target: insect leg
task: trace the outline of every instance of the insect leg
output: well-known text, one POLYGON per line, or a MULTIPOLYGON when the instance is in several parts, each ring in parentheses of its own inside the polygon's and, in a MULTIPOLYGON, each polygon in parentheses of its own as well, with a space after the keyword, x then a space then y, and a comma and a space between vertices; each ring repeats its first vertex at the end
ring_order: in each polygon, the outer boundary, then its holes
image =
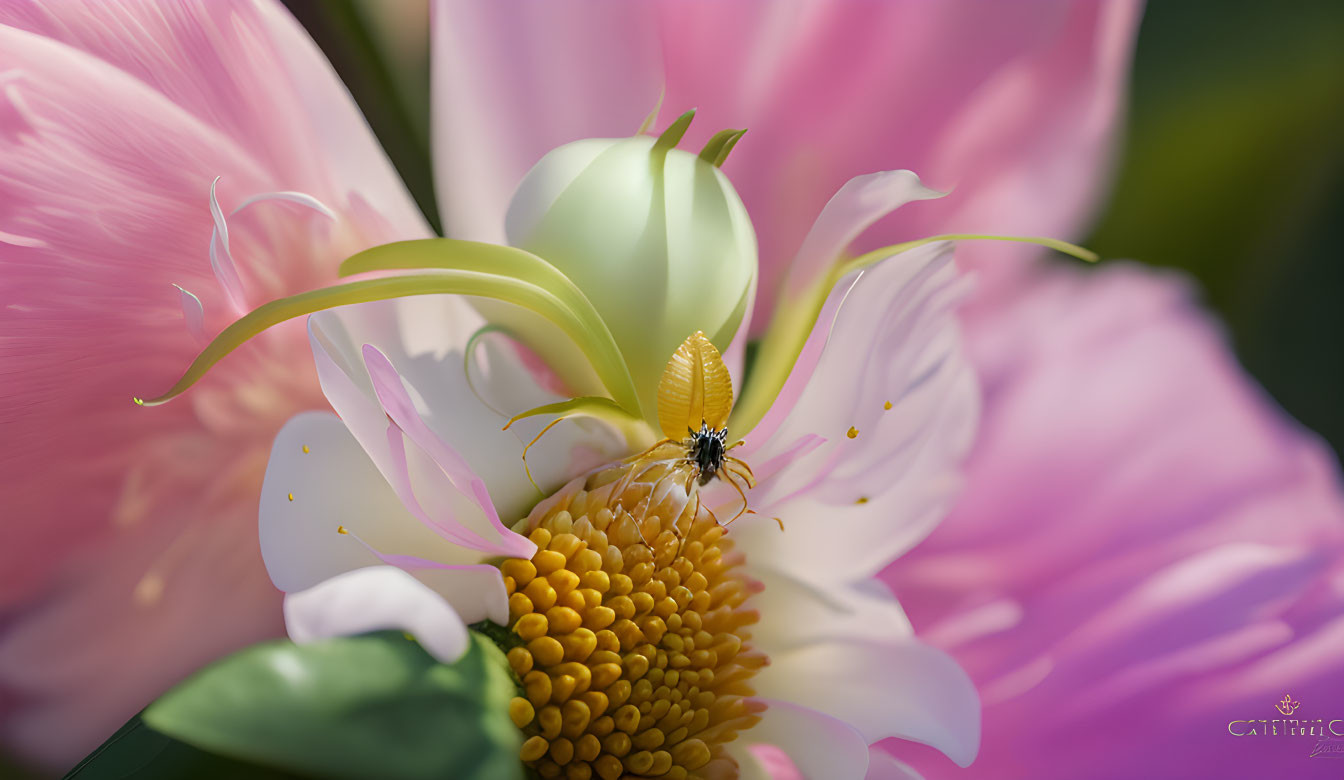
POLYGON ((732 486, 737 492, 742 501, 742 505, 737 514, 726 523, 722 524, 726 527, 748 511, 748 501, 741 486, 735 477, 741 476, 737 472, 731 471, 725 467, 721 469, 718 475, 721 479, 732 486))
POLYGON ((749 465, 744 461, 735 457, 726 457, 724 462, 739 469, 735 472, 746 479, 749 488, 754 488, 756 484, 756 479, 754 473, 749 465))
POLYGON ((538 493, 544 496, 543 492, 531 474, 527 461, 527 451, 542 438, 546 433, 568 417, 560 417, 545 426, 528 444, 524 446, 522 453, 522 459, 526 475, 531 483, 538 493))

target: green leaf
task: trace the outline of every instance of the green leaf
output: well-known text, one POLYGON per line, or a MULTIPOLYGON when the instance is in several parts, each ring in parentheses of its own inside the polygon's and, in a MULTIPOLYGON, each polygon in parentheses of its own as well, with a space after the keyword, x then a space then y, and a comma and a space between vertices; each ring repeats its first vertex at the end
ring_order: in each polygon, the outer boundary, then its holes
POLYGON ((522 777, 518 753, 521 736, 508 717, 508 705, 516 690, 503 655, 489 640, 473 632, 471 649, 453 665, 440 664, 416 643, 397 632, 380 633, 298 645, 283 640, 250 647, 198 673, 147 708, 142 717, 150 728, 205 751, 316 776, 338 778, 454 778, 462 780, 522 777))
MULTIPOLYGON (((179 780, 186 777, 195 780, 292 780, 298 776, 209 753, 150 729, 138 714, 65 776, 65 780, 179 780)), ((24 774, 4 774, 5 777, 24 778, 24 774)), ((10 767, 0 766, 7 773, 10 767)))

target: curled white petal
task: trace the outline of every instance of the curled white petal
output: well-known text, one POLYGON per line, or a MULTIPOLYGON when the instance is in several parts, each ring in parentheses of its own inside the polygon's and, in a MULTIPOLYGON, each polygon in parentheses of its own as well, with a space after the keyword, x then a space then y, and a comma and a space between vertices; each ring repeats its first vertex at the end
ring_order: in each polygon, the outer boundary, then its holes
POLYGON ((456 612, 436 593, 403 570, 388 566, 374 566, 344 573, 306 590, 288 594, 284 601, 284 614, 288 633, 295 642, 302 643, 335 637, 355 635, 380 630, 402 630, 411 633, 424 648, 442 662, 453 663, 467 650, 469 636, 466 626, 456 612))
POLYGON ((218 282, 224 290, 232 308, 240 315, 249 311, 240 278, 229 248, 229 237, 227 223, 217 198, 216 189, 221 177, 217 176, 211 183, 209 205, 214 225, 209 246, 209 255, 212 269, 218 282))
POLYGON ((204 316, 203 305, 197 296, 179 285, 172 284, 178 290, 184 319, 188 332, 198 344, 203 345, 207 342, 204 327, 204 316))
POLYGON ((789 285, 796 291, 812 283, 840 258, 850 245, 872 224, 904 205, 913 201, 941 198, 947 194, 925 187, 916 174, 908 170, 879 171, 850 179, 828 202, 807 234, 790 269, 789 285))
POLYGON ((314 211, 334 221, 337 219, 337 215, 328 207, 318 199, 305 193, 293 191, 276 191, 254 195, 246 199, 231 212, 231 216, 236 215, 254 204, 273 201, 280 201, 293 203, 314 211))

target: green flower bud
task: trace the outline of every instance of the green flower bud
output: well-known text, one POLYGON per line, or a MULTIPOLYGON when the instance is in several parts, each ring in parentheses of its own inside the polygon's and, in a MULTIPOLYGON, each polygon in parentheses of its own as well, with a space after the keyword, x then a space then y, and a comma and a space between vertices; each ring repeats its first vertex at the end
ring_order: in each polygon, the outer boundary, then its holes
POLYGON ((757 245, 750 219, 737 193, 718 166, 726 152, 699 156, 673 148, 690 119, 687 115, 660 139, 649 137, 580 140, 551 151, 525 176, 510 205, 505 224, 509 243, 541 257, 562 271, 585 293, 609 327, 632 375, 645 419, 655 420, 657 382, 670 356, 689 334, 702 330, 720 350, 726 350, 754 296, 757 274, 757 245))

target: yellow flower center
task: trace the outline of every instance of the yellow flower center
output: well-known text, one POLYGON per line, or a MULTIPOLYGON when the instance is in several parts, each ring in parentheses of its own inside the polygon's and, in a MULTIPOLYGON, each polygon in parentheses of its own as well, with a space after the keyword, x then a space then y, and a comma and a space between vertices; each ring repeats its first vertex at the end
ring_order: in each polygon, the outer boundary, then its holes
POLYGON ((526 736, 519 757, 544 778, 615 780, 623 776, 682 778, 701 776, 723 760, 720 747, 757 721, 749 679, 767 660, 747 645, 757 614, 742 607, 754 586, 741 574, 740 559, 714 518, 686 491, 693 475, 689 464, 635 462, 574 481, 540 504, 514 529, 529 535, 539 548, 531 560, 509 559, 500 565, 510 597, 510 628, 522 644, 508 651, 508 661, 523 684, 524 694, 512 700, 509 715, 526 736))

